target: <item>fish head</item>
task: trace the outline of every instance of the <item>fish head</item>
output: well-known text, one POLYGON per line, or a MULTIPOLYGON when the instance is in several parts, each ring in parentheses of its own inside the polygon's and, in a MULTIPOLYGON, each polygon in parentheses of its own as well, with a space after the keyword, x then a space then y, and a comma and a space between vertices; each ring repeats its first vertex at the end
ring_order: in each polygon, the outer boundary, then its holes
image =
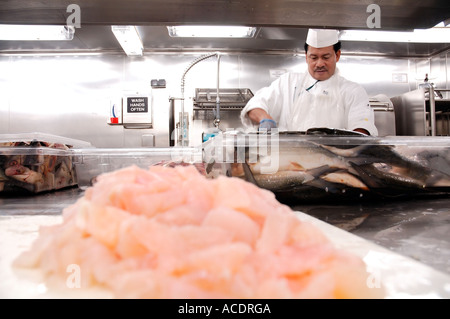
POLYGON ((9 167, 19 165, 23 165, 23 157, 25 156, 19 155, 13 155, 11 156, 6 156, 3 164, 3 168, 6 169, 9 167))

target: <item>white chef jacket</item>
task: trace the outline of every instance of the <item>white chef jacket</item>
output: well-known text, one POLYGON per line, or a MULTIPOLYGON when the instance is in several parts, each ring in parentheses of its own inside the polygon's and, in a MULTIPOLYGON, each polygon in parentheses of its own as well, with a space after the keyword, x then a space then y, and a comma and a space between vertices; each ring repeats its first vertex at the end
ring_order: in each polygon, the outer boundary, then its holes
POLYGON ((369 99, 365 90, 358 84, 350 81, 339 75, 337 68, 335 74, 325 81, 317 81, 308 73, 285 73, 276 80, 268 87, 260 89, 249 101, 241 113, 241 121, 245 127, 256 127, 248 117, 247 112, 255 108, 262 108, 277 122, 277 126, 280 131, 305 131, 310 128, 317 128, 321 127, 350 130, 361 128, 366 129, 373 137, 379 134, 374 122, 374 113, 369 104, 369 99))

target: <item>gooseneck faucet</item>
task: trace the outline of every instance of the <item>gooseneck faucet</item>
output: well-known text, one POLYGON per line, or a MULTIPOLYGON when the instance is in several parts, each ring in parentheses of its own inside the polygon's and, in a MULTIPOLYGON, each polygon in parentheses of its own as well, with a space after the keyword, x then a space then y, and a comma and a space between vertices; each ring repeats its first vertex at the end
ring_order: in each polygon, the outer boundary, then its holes
POLYGON ((214 123, 216 128, 219 128, 220 120, 220 99, 219 95, 220 61, 220 55, 219 51, 214 53, 208 54, 201 56, 190 63, 183 73, 181 80, 181 115, 182 113, 181 128, 182 133, 181 136, 181 144, 184 145, 184 140, 186 129, 186 124, 184 120, 184 95, 185 81, 185 77, 187 73, 193 66, 202 61, 211 57, 217 56, 217 76, 216 111, 214 123))
POLYGON ((220 65, 220 59, 221 57, 219 53, 216 53, 217 57, 217 84, 216 103, 216 114, 214 122, 215 127, 218 129, 219 129, 220 121, 220 102, 219 87, 219 83, 220 65))
MULTIPOLYGON (((430 116, 431 136, 436 136, 436 116, 435 109, 436 111, 435 104, 435 92, 434 88, 433 83, 428 82, 428 74, 426 74, 426 77, 423 83, 418 86, 422 88, 426 91, 427 89, 429 93, 430 114, 430 116)), ((425 123, 425 127, 426 129, 426 125, 425 123)))

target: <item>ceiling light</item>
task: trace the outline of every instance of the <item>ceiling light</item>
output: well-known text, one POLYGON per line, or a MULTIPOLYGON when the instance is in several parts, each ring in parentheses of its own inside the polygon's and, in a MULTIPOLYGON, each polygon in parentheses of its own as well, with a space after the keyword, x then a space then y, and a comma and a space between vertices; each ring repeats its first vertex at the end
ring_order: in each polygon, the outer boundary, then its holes
POLYGON ((64 40, 62 41, 72 40, 74 36, 75 30, 74 26, 60 25, 6 25, 2 24, 4 25, 0 25, 0 40, 19 41, 47 41, 64 40))
POLYGON ((364 30, 348 30, 340 31, 339 39, 343 41, 358 41, 381 42, 425 43, 450 43, 450 27, 442 27, 439 23, 437 26, 429 29, 416 29, 413 31, 406 32, 398 31, 386 31, 364 30))
POLYGON ((236 26, 167 26, 170 37, 200 37, 223 38, 249 38, 254 37, 256 31, 256 27, 236 26))
POLYGON ((143 44, 136 27, 134 26, 112 26, 112 31, 125 52, 129 56, 143 56, 143 44))

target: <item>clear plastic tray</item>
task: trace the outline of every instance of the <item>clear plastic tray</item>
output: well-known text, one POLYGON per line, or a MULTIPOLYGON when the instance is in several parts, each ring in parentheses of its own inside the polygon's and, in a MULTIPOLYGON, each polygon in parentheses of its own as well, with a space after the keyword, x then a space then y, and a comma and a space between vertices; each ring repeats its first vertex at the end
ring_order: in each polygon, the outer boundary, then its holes
POLYGON ((33 132, 31 133, 7 134, 0 134, 0 147, 6 147, 19 142, 27 143, 31 143, 34 141, 42 142, 52 144, 62 144, 70 148, 92 148, 91 143, 84 141, 51 134, 44 133, 38 132, 33 132))
POLYGON ((93 146, 90 143, 65 137, 42 133, 25 133, 23 134, 6 134, 0 135, 0 194, 37 193, 56 190, 77 185, 77 179, 75 167, 73 161, 73 148, 82 147, 88 148, 93 146))
POLYGON ((78 186, 82 189, 92 185, 98 175, 134 165, 143 168, 147 168, 153 165, 167 165, 185 163, 202 163, 202 151, 201 147, 197 148, 193 147, 174 147, 170 148, 108 148, 86 149, 74 149, 74 162, 78 179, 78 186))
POLYGON ((402 198, 410 196, 450 196, 450 137, 439 136, 435 137, 400 136, 384 137, 372 137, 339 130, 319 130, 311 135, 300 132, 282 132, 278 134, 245 134, 238 132, 219 135, 204 144, 204 161, 223 171, 229 176, 239 177, 274 192, 278 199, 289 204, 308 201, 337 200, 359 200, 389 198, 402 198))

